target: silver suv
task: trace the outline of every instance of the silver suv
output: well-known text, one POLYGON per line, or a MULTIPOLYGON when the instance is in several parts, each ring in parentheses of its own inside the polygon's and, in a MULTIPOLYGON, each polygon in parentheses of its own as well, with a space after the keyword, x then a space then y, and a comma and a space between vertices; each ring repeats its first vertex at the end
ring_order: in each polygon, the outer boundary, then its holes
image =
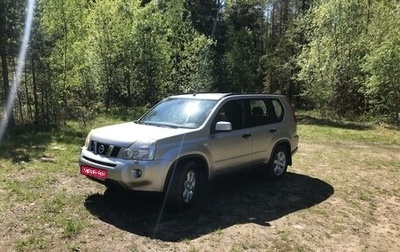
POLYGON ((126 190, 164 192, 170 207, 179 209, 187 207, 202 195, 210 180, 218 175, 246 167, 263 164, 267 176, 274 181, 282 178, 286 172, 287 166, 292 164, 292 155, 297 151, 299 138, 297 134, 295 115, 286 98, 281 95, 255 94, 202 93, 177 95, 164 99, 136 121, 94 129, 88 135, 79 157, 80 173, 110 188, 118 187, 126 190))

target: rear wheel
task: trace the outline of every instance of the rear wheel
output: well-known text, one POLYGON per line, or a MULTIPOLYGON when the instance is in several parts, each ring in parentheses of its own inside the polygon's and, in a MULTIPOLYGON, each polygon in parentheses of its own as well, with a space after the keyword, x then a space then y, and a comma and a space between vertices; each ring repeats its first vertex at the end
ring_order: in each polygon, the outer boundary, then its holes
POLYGON ((188 161, 181 164, 174 168, 175 170, 172 175, 169 187, 171 187, 167 191, 167 203, 168 208, 176 210, 180 210, 186 208, 195 202, 199 197, 199 190, 201 179, 198 166, 192 161, 188 161))
POLYGON ((269 179, 276 181, 282 179, 282 178, 286 173, 289 159, 287 149, 282 146, 277 146, 274 150, 268 165, 267 170, 267 175, 269 179))

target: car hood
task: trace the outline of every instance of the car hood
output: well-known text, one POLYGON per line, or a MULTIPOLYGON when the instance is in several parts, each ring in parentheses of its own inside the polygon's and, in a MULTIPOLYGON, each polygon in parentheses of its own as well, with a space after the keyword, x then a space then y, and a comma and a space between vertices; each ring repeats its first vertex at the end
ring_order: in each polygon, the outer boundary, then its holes
POLYGON ((90 134, 90 139, 94 141, 103 142, 101 143, 111 144, 123 147, 129 147, 133 143, 139 140, 143 141, 146 140, 158 140, 183 134, 193 131, 193 129, 177 128, 162 127, 150 125, 137 124, 133 122, 125 123, 114 125, 93 129, 90 134))

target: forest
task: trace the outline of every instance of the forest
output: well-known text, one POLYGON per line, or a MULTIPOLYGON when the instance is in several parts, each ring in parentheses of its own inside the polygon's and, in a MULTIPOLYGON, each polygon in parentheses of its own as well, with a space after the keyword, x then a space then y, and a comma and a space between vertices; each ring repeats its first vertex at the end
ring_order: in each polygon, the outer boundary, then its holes
MULTIPOLYGON (((30 39, 20 86, 15 94, 16 99, 9 119, 13 124, 45 127, 61 125, 68 120, 88 120, 102 111, 128 110, 134 108, 151 106, 161 99, 171 94, 192 92, 259 92, 278 93, 286 95, 296 109, 317 111, 322 115, 340 118, 363 118, 399 126, 400 98, 400 0, 36 0, 30 39)), ((0 104, 2 108, 0 115, 4 117, 6 104, 9 99, 25 25, 28 0, 0 0, 0 104)))

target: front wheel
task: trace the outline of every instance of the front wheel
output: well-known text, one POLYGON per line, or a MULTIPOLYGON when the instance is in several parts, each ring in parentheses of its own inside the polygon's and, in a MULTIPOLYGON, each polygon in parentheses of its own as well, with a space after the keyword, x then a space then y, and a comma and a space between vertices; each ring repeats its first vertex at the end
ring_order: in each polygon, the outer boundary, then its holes
POLYGON ((282 146, 278 146, 273 152, 273 153, 268 164, 267 171, 267 175, 269 179, 276 181, 282 179, 282 178, 286 173, 289 159, 286 148, 282 146))
POLYGON ((180 210, 186 208, 192 204, 199 196, 199 192, 200 176, 198 166, 193 161, 189 161, 178 165, 173 172, 169 187, 167 190, 167 205, 169 209, 180 210))

